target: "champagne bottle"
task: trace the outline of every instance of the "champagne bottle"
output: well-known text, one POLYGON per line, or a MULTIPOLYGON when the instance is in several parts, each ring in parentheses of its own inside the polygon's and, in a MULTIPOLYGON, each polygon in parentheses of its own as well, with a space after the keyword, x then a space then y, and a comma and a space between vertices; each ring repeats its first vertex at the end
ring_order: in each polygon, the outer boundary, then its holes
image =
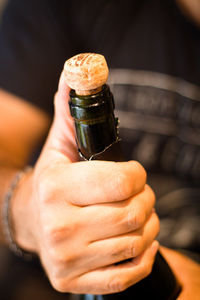
MULTIPOLYGON (((66 62, 64 67, 66 80, 68 84, 72 89, 70 93, 70 102, 69 102, 71 114, 74 119, 75 125, 78 150, 81 158, 85 160, 100 160, 123 161, 123 157, 120 144, 120 140, 118 134, 118 120, 114 115, 114 103, 113 96, 106 82, 108 75, 108 68, 105 60, 102 55, 89 53, 85 53, 74 56, 66 62)), ((180 291, 180 287, 172 271, 162 255, 158 252, 156 256, 153 268, 151 274, 147 277, 124 291, 116 294, 104 295, 85 295, 82 299, 113 300, 151 299, 158 300, 172 300, 176 299, 180 291)))

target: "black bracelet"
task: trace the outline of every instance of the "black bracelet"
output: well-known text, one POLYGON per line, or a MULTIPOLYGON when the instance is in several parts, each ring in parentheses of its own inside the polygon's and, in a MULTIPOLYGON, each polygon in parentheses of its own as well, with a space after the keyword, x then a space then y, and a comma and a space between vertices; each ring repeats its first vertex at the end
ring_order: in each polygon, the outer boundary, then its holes
POLYGON ((18 256, 23 258, 27 260, 31 260, 34 256, 34 254, 32 254, 23 250, 16 244, 12 230, 10 212, 10 206, 12 197, 15 190, 19 182, 24 175, 32 169, 30 166, 29 166, 24 169, 25 170, 20 171, 15 175, 13 180, 5 196, 2 206, 2 218, 3 232, 5 236, 5 238, 11 251, 15 253, 18 256))

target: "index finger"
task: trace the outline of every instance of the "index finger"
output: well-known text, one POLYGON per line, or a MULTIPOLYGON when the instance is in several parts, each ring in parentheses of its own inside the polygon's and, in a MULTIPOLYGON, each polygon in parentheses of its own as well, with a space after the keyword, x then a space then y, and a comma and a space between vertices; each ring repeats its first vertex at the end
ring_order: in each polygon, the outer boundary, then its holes
POLYGON ((55 189, 57 190, 57 199, 62 199, 75 205, 82 206, 90 205, 100 203, 106 203, 120 201, 127 199, 143 190, 146 182, 146 173, 143 167, 137 161, 122 162, 91 161, 87 162, 79 162, 67 165, 61 177, 59 173, 59 179, 56 183, 55 189))

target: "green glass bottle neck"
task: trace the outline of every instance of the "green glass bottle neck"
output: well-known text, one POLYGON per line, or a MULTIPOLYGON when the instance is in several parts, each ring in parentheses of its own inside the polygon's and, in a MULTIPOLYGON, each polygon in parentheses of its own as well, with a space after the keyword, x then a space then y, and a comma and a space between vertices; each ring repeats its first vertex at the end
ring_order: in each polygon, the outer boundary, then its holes
POLYGON ((74 118, 74 119, 79 121, 80 122, 89 123, 93 120, 98 119, 104 119, 107 114, 113 113, 114 107, 114 103, 112 94, 109 89, 108 85, 104 85, 101 91, 96 94, 83 96, 79 95, 76 94, 74 90, 71 90, 70 94, 70 98, 71 100, 69 104, 70 106, 71 114, 74 118))
POLYGON ((109 89, 108 85, 104 85, 101 91, 96 94, 87 96, 81 96, 76 94, 73 89, 70 93, 70 102, 69 102, 71 114, 74 119, 75 123, 76 132, 78 148, 82 156, 88 159, 103 151, 118 140, 118 133, 117 120, 114 115, 114 103, 112 94, 109 89))

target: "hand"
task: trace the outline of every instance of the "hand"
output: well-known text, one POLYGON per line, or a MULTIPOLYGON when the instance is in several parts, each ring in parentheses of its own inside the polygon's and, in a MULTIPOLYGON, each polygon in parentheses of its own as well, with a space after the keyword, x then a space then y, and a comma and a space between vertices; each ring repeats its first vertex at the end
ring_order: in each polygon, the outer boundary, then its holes
POLYGON ((182 254, 177 252, 173 250, 162 247, 161 252, 168 262, 182 287, 182 290, 177 300, 199 300, 200 298, 200 264, 198 264, 182 254))
POLYGON ((21 181, 12 206, 12 214, 16 240, 21 247, 38 254, 49 278, 55 289, 62 292, 103 294, 120 292, 148 275, 151 271, 155 255, 158 249, 158 244, 155 240, 159 230, 159 220, 154 210, 155 198, 153 191, 146 183, 146 172, 140 164, 133 161, 120 163, 99 161, 78 162, 76 146, 72 119, 69 115, 68 104, 68 96, 69 90, 65 83, 62 74, 57 94, 55 98, 55 118, 48 139, 34 170, 21 181), (127 260, 131 260, 116 265, 115 263, 127 260))

